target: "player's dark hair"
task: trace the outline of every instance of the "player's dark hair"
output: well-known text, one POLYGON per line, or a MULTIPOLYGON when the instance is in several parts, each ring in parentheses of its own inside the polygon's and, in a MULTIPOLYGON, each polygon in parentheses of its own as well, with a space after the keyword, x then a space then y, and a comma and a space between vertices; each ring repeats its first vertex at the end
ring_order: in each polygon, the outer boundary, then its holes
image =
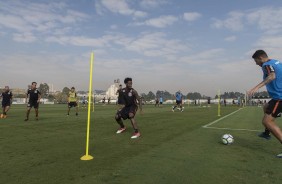
POLYGON ((34 84, 38 84, 36 82, 32 82, 32 86, 34 84))
POLYGON ((255 59, 259 58, 260 57, 264 57, 264 58, 268 57, 268 56, 264 50, 258 50, 253 54, 252 58, 255 59))
POLYGON ((124 83, 126 84, 130 81, 133 81, 131 80, 133 79, 128 77, 124 79, 124 83))
POLYGON ((71 89, 76 89, 73 87, 71 87, 71 89))

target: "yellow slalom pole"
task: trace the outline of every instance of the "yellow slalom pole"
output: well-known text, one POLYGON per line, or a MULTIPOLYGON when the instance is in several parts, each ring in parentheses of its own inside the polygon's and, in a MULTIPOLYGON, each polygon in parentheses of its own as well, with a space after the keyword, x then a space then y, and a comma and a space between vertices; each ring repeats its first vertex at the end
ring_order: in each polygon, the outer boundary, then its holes
POLYGON ((218 116, 222 116, 220 114, 220 89, 218 92, 218 116))
POLYGON ((92 84, 93 68, 94 58, 94 54, 92 51, 91 55, 90 64, 90 76, 89 87, 88 104, 88 115, 87 128, 86 145, 86 154, 79 159, 84 160, 92 160, 93 158, 92 156, 88 154, 89 152, 89 140, 90 124, 90 110, 91 106, 89 105, 91 105, 92 91, 92 84))

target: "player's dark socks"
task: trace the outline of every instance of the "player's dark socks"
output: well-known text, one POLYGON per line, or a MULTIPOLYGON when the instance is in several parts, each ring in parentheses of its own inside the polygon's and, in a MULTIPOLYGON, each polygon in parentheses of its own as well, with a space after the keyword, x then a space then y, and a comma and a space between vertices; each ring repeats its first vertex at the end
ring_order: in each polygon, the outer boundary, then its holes
POLYGON ((7 115, 7 113, 5 112, 2 114, 7 115))
POLYGON ((135 133, 138 133, 139 132, 138 129, 134 129, 135 133))
POLYGON ((78 113, 76 113, 76 116, 78 116, 78 113))
POLYGON ((270 135, 270 132, 266 127, 265 130, 264 134, 266 135, 270 135))
POLYGON ((117 120, 117 123, 121 126, 119 127, 124 128, 125 127, 122 121, 123 120, 117 120))

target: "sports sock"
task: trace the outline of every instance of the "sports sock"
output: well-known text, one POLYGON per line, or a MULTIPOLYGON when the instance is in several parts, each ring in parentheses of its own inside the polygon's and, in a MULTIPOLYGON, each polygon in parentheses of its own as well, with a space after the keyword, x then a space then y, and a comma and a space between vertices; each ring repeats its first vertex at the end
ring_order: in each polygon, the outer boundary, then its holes
POLYGON ((264 134, 269 135, 270 135, 270 132, 266 127, 265 130, 264 134))

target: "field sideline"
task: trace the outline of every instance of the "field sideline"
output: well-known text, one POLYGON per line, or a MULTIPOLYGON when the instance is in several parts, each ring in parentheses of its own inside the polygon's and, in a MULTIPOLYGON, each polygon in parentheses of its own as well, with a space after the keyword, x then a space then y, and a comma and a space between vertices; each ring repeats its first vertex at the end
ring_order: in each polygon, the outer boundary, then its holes
MULTIPOLYGON (((70 116, 66 117, 67 105, 40 105, 39 121, 34 121, 34 110, 31 111, 30 121, 24 122, 26 107, 22 105, 14 105, 9 112, 7 119, 0 119, 0 183, 7 184, 123 184, 131 183, 144 184, 169 184, 173 183, 206 184, 220 183, 249 184, 282 183, 282 160, 274 156, 282 151, 282 147, 276 139, 266 140, 257 137, 258 132, 264 129, 261 124, 262 108, 254 107, 248 107, 238 110, 236 106, 221 107, 221 117, 217 117, 217 106, 202 108, 186 105, 184 112, 171 112, 171 105, 166 105, 158 109, 152 105, 144 105, 144 115, 137 114, 136 118, 141 132, 141 138, 132 141, 130 137, 133 131, 129 121, 124 121, 127 128, 126 132, 119 135, 114 134, 118 127, 114 119, 116 105, 95 106, 95 112, 91 112, 90 148, 89 153, 95 158, 90 161, 81 161, 80 157, 85 154, 85 148, 87 113, 87 109, 81 109, 77 118, 73 108, 70 116), (221 136, 226 133, 234 135, 235 143, 229 146, 223 145, 220 140, 221 136)), ((281 117, 277 122, 282 126, 281 117)))

